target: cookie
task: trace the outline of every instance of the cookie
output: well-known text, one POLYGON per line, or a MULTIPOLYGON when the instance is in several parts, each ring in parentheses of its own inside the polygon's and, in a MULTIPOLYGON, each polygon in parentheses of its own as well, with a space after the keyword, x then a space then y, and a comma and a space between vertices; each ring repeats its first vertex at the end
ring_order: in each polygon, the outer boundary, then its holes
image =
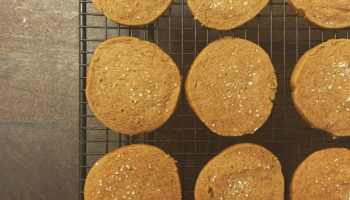
POLYGON ((84 192, 84 196, 86 200, 118 199, 131 199, 138 200, 153 199, 166 200, 170 199, 175 200, 181 200, 181 187, 175 160, 156 147, 142 144, 136 144, 123 147, 107 154, 96 162, 89 172, 85 183, 84 192))
POLYGON ((296 11, 298 14, 302 15, 309 21, 314 24, 323 28, 333 29, 349 27, 350 25, 350 0, 333 0, 329 1, 319 0, 286 0, 296 11))
POLYGON ((249 199, 272 200, 284 200, 284 180, 279 161, 272 153, 263 147, 255 144, 244 143, 231 146, 209 161, 201 171, 195 185, 195 200, 211 200, 215 199, 220 200, 231 200, 249 199))
POLYGON ((89 106, 97 118, 107 127, 117 132, 132 135, 152 131, 156 129, 166 122, 175 110, 180 94, 182 79, 178 68, 172 59, 155 44, 132 37, 118 37, 103 42, 95 51, 90 63, 88 71, 87 80, 86 95, 89 106))
POLYGON ((201 0, 188 0, 188 4, 189 8, 195 19, 198 19, 203 25, 213 29, 220 30, 228 30, 233 29, 242 25, 247 22, 253 18, 268 4, 269 0, 209 0, 205 1, 201 0))
POLYGON ((202 122, 212 131, 220 135, 227 136, 238 136, 254 132, 263 125, 270 115, 274 100, 277 86, 276 76, 270 58, 262 48, 255 44, 246 40, 240 39, 234 39, 230 37, 225 37, 210 44, 200 53, 192 65, 188 74, 186 82, 186 94, 190 105, 202 122))
POLYGON ((330 133, 335 137, 344 136, 350 136, 350 50, 350 40, 346 39, 332 39, 311 49, 303 55, 294 68, 291 79, 292 95, 293 101, 295 106, 301 115, 312 127, 326 131, 330 133))
POLYGON ((299 166, 294 173, 291 183, 290 194, 290 199, 293 200, 318 199, 337 200, 350 200, 350 150, 343 148, 330 148, 315 152, 305 159, 299 166))
POLYGON ((171 6, 172 0, 154 0, 150 1, 140 0, 91 0, 98 10, 99 10, 109 19, 116 23, 129 26, 137 26, 149 24, 156 20, 159 17, 171 6))

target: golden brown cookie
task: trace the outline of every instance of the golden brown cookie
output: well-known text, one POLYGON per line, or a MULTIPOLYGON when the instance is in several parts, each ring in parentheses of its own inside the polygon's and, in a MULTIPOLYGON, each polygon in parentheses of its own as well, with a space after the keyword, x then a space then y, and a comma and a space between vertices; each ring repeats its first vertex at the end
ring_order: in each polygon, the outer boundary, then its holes
POLYGON ((118 37, 103 42, 95 51, 89 66, 87 78, 86 96, 91 109, 98 119, 107 127, 117 132, 131 135, 153 131, 167 121, 174 111, 177 104, 180 92, 182 78, 176 65, 171 58, 156 45, 150 42, 141 40, 133 37, 118 37))
POLYGON ((186 83, 186 94, 190 105, 202 122, 204 122, 208 128, 219 135, 228 136, 238 136, 254 132, 263 125, 270 115, 277 87, 277 83, 274 69, 269 57, 263 49, 254 43, 241 39, 234 39, 230 37, 226 37, 210 44, 200 53, 192 65, 189 72, 186 83))
POLYGON ((131 145, 120 148, 112 152, 107 154, 96 162, 89 172, 85 183, 84 192, 84 196, 86 200, 95 200, 116 199, 120 200, 124 199, 143 200, 148 199, 171 200, 181 200, 181 187, 176 165, 175 166, 176 161, 171 157, 156 147, 148 145, 139 144, 135 145, 131 145))
POLYGON ((253 200, 257 199, 262 200, 284 200, 284 178, 281 170, 281 166, 277 158, 269 151, 263 147, 255 144, 244 143, 231 146, 209 161, 200 173, 195 186, 195 200, 231 200, 249 199, 253 200))
POLYGON ((315 128, 324 130, 336 136, 350 136, 350 50, 350 40, 346 39, 340 39, 336 40, 332 39, 311 49, 303 55, 296 65, 291 78, 291 86, 293 90, 292 95, 294 104, 301 116, 315 128))
POLYGON ((99 9, 106 17, 115 22, 119 24, 130 26, 136 26, 145 25, 150 23, 154 21, 164 13, 168 9, 172 2, 172 0, 112 0, 92 0, 97 9, 99 9))
POLYGON ((326 0, 328 1, 322 0, 286 0, 296 11, 299 14, 304 16, 308 20, 312 23, 317 25, 323 28, 327 28, 332 29, 350 27, 350 0, 326 0))
POLYGON ((343 148, 330 148, 315 152, 308 157, 302 162, 294 173, 291 184, 290 193, 290 200, 306 200, 310 199, 331 200, 350 200, 350 150, 343 148))
POLYGON ((207 1, 199 0, 188 0, 188 5, 195 19, 198 19, 203 25, 213 29, 220 30, 230 30, 242 25, 247 22, 253 18, 268 4, 269 0, 205 0, 207 1))

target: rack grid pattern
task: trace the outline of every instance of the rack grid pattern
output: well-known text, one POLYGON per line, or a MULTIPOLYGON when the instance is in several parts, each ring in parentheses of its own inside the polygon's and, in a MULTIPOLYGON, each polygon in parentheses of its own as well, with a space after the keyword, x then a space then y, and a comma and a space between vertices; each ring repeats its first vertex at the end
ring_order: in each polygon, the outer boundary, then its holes
POLYGON ((297 166, 303 159, 314 151, 329 147, 345 147, 350 148, 350 137, 334 140, 325 132, 309 128, 308 124, 302 119, 294 107, 291 98, 291 89, 289 84, 292 71, 299 58, 309 49, 332 38, 349 38, 349 29, 333 30, 327 30, 310 25, 301 17, 296 16, 292 8, 282 0, 271 0, 259 15, 244 25, 230 31, 216 31, 201 26, 199 22, 194 20, 188 8, 186 0, 175 0, 167 12, 156 21, 150 25, 135 27, 127 27, 113 23, 96 10, 92 2, 85 0, 79 0, 79 122, 79 172, 80 200, 84 199, 83 189, 86 177, 93 163, 105 154, 123 146, 136 143, 142 143, 154 145, 159 147, 176 159, 182 186, 183 199, 193 199, 193 191, 196 179, 203 166, 223 149, 236 143, 249 142, 259 144, 271 150, 280 160, 285 178, 285 199, 288 199, 290 179, 297 166), (89 108, 85 97, 86 75, 90 59, 97 45, 109 38, 119 36, 133 36, 156 43, 166 52, 170 55, 177 64, 185 80, 190 66, 200 51, 211 42, 221 37, 228 36, 243 38, 254 42, 262 47, 271 57, 278 79, 278 89, 271 116, 261 129, 254 134, 240 137, 221 137, 209 131, 190 109, 184 93, 182 93, 180 104, 174 114, 165 125, 153 132, 131 137, 114 132, 105 127, 98 121, 89 108))

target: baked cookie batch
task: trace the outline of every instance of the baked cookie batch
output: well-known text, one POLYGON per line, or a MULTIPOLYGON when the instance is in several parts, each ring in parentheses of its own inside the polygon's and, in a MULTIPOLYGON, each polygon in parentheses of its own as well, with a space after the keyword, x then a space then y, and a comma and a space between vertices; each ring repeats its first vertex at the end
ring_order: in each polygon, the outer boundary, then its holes
MULTIPOLYGON (((174 112, 178 103, 182 87, 182 77, 173 59, 155 44, 132 37, 118 37, 107 40, 99 45, 90 61, 87 77, 86 97, 92 111, 102 124, 114 131, 129 135, 151 132, 164 124, 174 112)), ((277 90, 277 80, 274 68, 269 56, 261 47, 247 40, 229 37, 225 37, 213 42, 203 49, 193 63, 188 74, 184 88, 189 104, 198 117, 211 131, 223 136, 239 136, 253 133, 263 125, 270 115, 277 90)), ((291 78, 292 98, 296 108, 304 119, 314 128, 326 131, 334 137, 350 136, 350 39, 332 39, 311 49, 302 56, 296 65, 291 78)), ((87 200, 109 199, 113 200, 128 199, 181 199, 181 186, 175 160, 158 148, 150 145, 137 144, 119 148, 98 160, 90 170, 85 183, 84 195, 87 200)), ((195 200, 254 199, 284 200, 284 180, 280 163, 270 151, 256 144, 243 143, 231 146, 210 160, 201 171, 195 185, 194 194, 195 200)), ((295 171, 290 186, 290 199, 295 200, 309 199, 350 200, 350 150, 343 148, 330 148, 315 152, 303 161, 295 171)), ((187 4, 194 17, 203 25, 216 30, 230 30, 242 25, 252 19, 268 4, 268 0, 188 0, 187 4)), ((94 5, 108 18, 117 23, 129 26, 145 25, 154 21, 168 9, 173 0, 154 0, 150 1, 130 0, 93 0, 94 5)), ((297 13, 304 16, 306 20, 323 28, 336 29, 350 26, 350 0, 285 0, 294 8, 297 13)))

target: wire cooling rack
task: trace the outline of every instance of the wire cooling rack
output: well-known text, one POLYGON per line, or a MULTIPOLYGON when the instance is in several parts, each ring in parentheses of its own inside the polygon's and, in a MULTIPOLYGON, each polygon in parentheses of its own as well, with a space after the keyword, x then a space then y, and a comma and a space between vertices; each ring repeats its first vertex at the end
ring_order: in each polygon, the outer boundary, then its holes
POLYGON ((84 199, 83 190, 86 176, 94 162, 105 154, 114 150, 119 147, 135 143, 142 143, 154 145, 159 147, 176 159, 182 186, 183 199, 193 199, 193 191, 196 179, 203 166, 214 156, 227 147, 237 143, 248 142, 259 144, 271 150, 280 160, 285 178, 285 199, 288 199, 290 179, 298 164, 307 156, 317 150, 329 147, 345 147, 350 148, 350 137, 334 140, 323 131, 311 129, 299 115, 293 105, 291 97, 290 79, 292 71, 299 57, 309 49, 331 38, 349 38, 349 29, 335 30, 326 30, 310 25, 301 17, 296 16, 290 6, 282 0, 272 0, 259 15, 244 25, 231 31, 215 31, 201 26, 199 22, 194 21, 185 0, 175 0, 168 11, 155 22, 147 26, 133 27, 128 27, 116 24, 105 18, 103 14, 97 11, 91 1, 79 0, 80 9, 79 28, 79 117, 79 172, 80 200, 84 199), (241 137, 222 137, 210 132, 189 107, 186 97, 182 92, 180 104, 174 114, 165 125, 153 132, 131 137, 110 131, 97 120, 89 108, 85 96, 86 74, 90 58, 98 44, 109 38, 123 35, 133 36, 156 43, 173 58, 179 67, 185 81, 190 66, 200 51, 211 42, 223 36, 230 36, 244 38, 260 45, 270 55, 276 71, 279 86, 271 116, 261 129, 254 134, 241 137))

